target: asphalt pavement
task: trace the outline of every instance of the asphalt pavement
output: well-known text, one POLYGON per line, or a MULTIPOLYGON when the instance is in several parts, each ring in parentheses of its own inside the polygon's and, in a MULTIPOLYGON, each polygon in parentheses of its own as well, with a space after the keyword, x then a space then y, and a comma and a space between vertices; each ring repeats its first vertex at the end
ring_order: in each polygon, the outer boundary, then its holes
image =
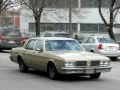
POLYGON ((62 77, 58 80, 51 80, 47 75, 47 74, 37 70, 31 70, 27 73, 21 73, 18 68, 18 64, 11 62, 9 58, 9 51, 4 51, 6 52, 0 52, 0 90, 120 90, 120 57, 118 61, 111 61, 111 64, 112 68, 111 72, 105 73, 102 74, 100 78, 96 80, 92 80, 88 77, 87 76, 83 77, 74 77, 64 76, 62 77))

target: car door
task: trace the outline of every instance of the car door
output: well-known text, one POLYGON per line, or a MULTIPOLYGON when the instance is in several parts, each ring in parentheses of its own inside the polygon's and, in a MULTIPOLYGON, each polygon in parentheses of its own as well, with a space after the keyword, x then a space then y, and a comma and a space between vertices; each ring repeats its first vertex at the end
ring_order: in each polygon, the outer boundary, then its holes
POLYGON ((34 56, 33 52, 34 54, 35 43, 36 45, 36 40, 34 38, 33 40, 29 40, 26 46, 22 56, 23 56, 23 58, 26 64, 32 67, 33 67, 33 62, 34 56))
POLYGON ((43 68, 48 66, 47 65, 46 59, 44 55, 44 40, 38 40, 35 47, 34 58, 34 63, 35 67, 41 69, 43 71, 47 68, 43 68))
POLYGON ((88 44, 87 43, 88 37, 84 37, 81 42, 82 47, 87 51, 87 46, 88 44))
POLYGON ((89 37, 89 39, 87 41, 87 51, 94 52, 95 52, 96 45, 95 44, 95 39, 93 37, 89 37))

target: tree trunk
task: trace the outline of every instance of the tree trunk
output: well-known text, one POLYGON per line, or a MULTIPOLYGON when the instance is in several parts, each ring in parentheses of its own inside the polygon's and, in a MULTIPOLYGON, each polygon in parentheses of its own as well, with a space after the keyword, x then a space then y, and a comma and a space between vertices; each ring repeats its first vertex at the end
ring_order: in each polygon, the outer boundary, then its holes
POLYGON ((113 13, 113 9, 111 7, 110 12, 110 22, 108 30, 108 32, 110 36, 110 39, 111 37, 114 41, 115 39, 115 37, 113 32, 113 28, 114 22, 113 24, 114 20, 113 13))
POLYGON ((101 8, 102 0, 99 0, 99 6, 98 6, 100 17, 101 15, 101 18, 103 21, 108 31, 110 38, 113 38, 111 39, 115 40, 115 37, 113 31, 114 19, 113 14, 114 16, 114 12, 113 8, 116 0, 111 0, 110 14, 110 19, 109 17, 110 22, 108 24, 102 13, 101 9, 102 7, 101 8))
POLYGON ((36 36, 40 36, 40 17, 36 16, 35 19, 35 30, 36 28, 35 32, 36 30, 36 36))
POLYGON ((111 38, 116 41, 115 38, 113 31, 113 29, 111 28, 109 28, 108 31, 110 38, 111 38))
POLYGON ((40 36, 40 21, 36 21, 35 23, 36 29, 36 36, 40 36))

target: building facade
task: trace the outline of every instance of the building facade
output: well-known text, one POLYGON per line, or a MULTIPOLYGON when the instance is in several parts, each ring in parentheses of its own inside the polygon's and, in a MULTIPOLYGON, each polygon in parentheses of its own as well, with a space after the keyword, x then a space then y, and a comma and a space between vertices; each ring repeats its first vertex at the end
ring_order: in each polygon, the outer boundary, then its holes
MULTIPOLYGON (((98 0, 73 0, 74 2, 72 4, 72 29, 74 33, 81 34, 98 34, 100 35, 107 34, 107 31, 103 22, 99 14, 98 9, 98 0)), ((45 8, 43 13, 42 14, 40 27, 41 32, 53 30, 51 31, 63 31, 68 32, 69 26, 69 1, 71 0, 58 0, 60 1, 59 3, 55 5, 49 6, 46 8, 45 8)), ((34 33, 35 31, 35 29, 34 18, 31 18, 32 14, 24 9, 22 9, 20 15, 21 13, 20 17, 21 15, 20 24, 20 29, 24 31, 25 32, 34 33)), ((109 13, 108 8, 110 4, 109 3, 110 0, 104 0, 104 2, 102 4, 102 10, 106 20, 109 21, 109 13)), ((115 22, 114 29, 114 33, 119 33, 120 35, 120 14, 118 14, 116 19, 115 22)), ((120 1, 118 0, 116 4, 116 5, 120 5, 120 1)))
POLYGON ((7 27, 8 26, 13 27, 20 28, 20 14, 19 10, 13 10, 15 9, 11 10, 6 11, 8 10, 6 10, 0 14, 0 26, 3 27, 7 27))

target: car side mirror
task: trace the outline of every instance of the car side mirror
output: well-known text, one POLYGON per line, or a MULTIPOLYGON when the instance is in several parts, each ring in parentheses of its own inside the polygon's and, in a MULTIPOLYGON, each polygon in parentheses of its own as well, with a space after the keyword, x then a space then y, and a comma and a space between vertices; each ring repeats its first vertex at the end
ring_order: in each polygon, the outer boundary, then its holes
POLYGON ((36 48, 36 51, 40 52, 39 53, 43 52, 43 49, 36 48))

